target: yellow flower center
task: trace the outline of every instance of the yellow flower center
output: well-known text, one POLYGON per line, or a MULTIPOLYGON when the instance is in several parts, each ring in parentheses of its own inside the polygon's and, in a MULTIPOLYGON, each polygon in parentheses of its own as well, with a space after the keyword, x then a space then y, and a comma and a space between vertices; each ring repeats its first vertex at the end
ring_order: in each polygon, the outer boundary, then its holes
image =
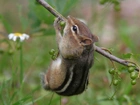
POLYGON ((20 33, 14 33, 14 35, 18 37, 23 35, 20 33))

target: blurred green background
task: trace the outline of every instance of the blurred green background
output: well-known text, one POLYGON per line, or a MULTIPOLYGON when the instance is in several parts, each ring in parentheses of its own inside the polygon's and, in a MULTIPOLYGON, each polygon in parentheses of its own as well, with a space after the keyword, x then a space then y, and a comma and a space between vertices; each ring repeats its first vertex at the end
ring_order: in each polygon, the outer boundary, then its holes
MULTIPOLYGON (((41 86, 39 74, 46 71, 51 61, 51 57, 48 52, 52 49, 58 50, 57 49, 55 38, 55 34, 53 26, 54 17, 45 9, 36 2, 36 0, 0 0, 0 104, 3 105, 69 105, 140 105, 140 88, 139 79, 137 79, 137 84, 132 87, 131 82, 130 75, 125 67, 119 64, 115 63, 117 69, 120 73, 121 78, 121 82, 116 86, 110 85, 112 77, 108 72, 109 69, 113 67, 109 60, 105 58, 99 54, 95 52, 94 65, 90 71, 90 76, 88 89, 83 93, 79 95, 70 97, 61 97, 54 93, 49 91, 45 91, 41 86), (17 48, 17 43, 7 38, 7 34, 16 32, 25 33, 30 35, 29 39, 23 42, 22 51, 23 51, 22 60, 22 65, 21 60, 20 50, 22 49, 17 48), (22 73, 23 77, 23 81, 22 84, 20 80, 21 70, 21 64, 23 71, 22 73), (114 93, 116 89, 116 92, 113 98, 114 99, 110 99, 114 93)), ((140 6, 140 0, 124 0, 120 1, 114 0, 47 0, 50 5, 51 5, 64 16, 66 17, 69 15, 82 19, 86 21, 93 34, 97 35, 99 37, 99 41, 96 45, 110 49, 113 54, 121 58, 127 59, 139 64, 140 60, 140 35, 140 12, 139 14, 140 6), (124 56, 129 54, 133 56, 130 57, 124 56)))

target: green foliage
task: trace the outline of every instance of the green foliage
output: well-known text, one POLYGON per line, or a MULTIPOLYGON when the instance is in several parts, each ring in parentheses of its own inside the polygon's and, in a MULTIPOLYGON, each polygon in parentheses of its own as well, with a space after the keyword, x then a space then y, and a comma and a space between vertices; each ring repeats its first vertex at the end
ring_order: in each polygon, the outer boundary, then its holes
MULTIPOLYGON (((48 11, 43 7, 35 0, 33 1, 34 0, 30 1, 29 0, 29 5, 30 9, 29 16, 31 19, 33 23, 32 26, 34 29, 30 32, 42 32, 44 36, 45 35, 50 35, 54 34, 54 31, 52 29, 52 25, 55 17, 48 11), (47 29, 46 27, 44 28, 38 27, 43 23, 47 25, 47 29)), ((77 4, 76 3, 79 1, 77 0, 59 0, 59 2, 58 2, 55 0, 47 0, 48 3, 55 9, 65 16, 67 16, 73 6, 77 4)))
POLYGON ((8 25, 8 23, 0 13, 0 22, 2 22, 7 32, 10 32, 8 33, 12 32, 12 27, 11 27, 9 23, 8 25))
POLYGON ((127 54, 123 54, 123 58, 128 59, 130 59, 131 58, 133 54, 131 53, 125 53, 127 54))
MULTIPOLYGON (((28 2, 30 2, 30 6, 29 6, 31 11, 30 12, 33 16, 33 20, 35 18, 39 20, 41 24, 42 21, 43 23, 44 21, 44 23, 49 25, 53 23, 54 19, 54 16, 53 15, 48 12, 50 11, 48 11, 36 2, 36 0, 33 1, 35 2, 31 1, 28 2)), ((34 22, 36 22, 35 20, 34 22)))
POLYGON ((100 0, 100 4, 103 5, 107 3, 112 3, 114 6, 114 10, 116 11, 120 11, 121 9, 120 5, 120 1, 118 0, 100 0))

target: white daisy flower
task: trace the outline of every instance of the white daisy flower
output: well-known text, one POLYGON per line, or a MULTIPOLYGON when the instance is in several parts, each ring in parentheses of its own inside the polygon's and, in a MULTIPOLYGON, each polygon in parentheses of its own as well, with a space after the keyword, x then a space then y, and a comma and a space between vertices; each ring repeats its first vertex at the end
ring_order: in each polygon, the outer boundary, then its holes
POLYGON ((15 41, 19 38, 21 42, 24 41, 24 40, 29 38, 29 35, 28 35, 24 33, 23 34, 19 33, 10 33, 8 36, 9 39, 15 41))

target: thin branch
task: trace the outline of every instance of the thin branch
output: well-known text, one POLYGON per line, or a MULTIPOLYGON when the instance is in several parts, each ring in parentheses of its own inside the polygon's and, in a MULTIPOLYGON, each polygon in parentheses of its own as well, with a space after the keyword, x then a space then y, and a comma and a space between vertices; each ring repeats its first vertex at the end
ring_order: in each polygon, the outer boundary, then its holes
MULTIPOLYGON (((129 64, 135 64, 130 61, 124 60, 117 57, 107 52, 101 48, 97 46, 95 46, 95 51, 109 59, 116 62, 128 67, 131 65, 129 64)), ((139 71, 139 69, 137 68, 134 70, 139 71)))
MULTIPOLYGON (((134 70, 138 71, 139 71, 139 70, 138 66, 134 63, 133 62, 124 60, 117 57, 107 52, 101 48, 97 46, 95 46, 95 51, 100 54, 111 60, 119 63, 125 66, 129 67, 131 63, 132 64, 136 66, 138 67, 134 70)), ((53 8, 44 0, 36 0, 44 7, 51 13, 56 17, 59 17, 61 20, 66 21, 66 18, 64 17, 58 12, 53 8)))

